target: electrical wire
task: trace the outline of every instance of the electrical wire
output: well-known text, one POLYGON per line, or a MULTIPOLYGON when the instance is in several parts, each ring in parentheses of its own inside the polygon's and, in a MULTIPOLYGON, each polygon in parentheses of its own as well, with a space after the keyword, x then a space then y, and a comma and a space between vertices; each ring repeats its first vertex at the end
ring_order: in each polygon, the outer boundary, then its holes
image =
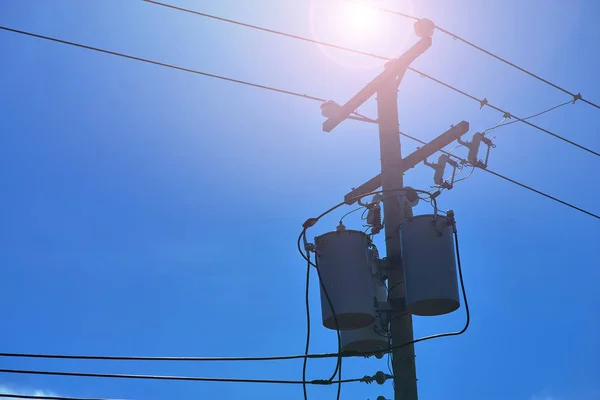
MULTIPOLYGON (((567 101, 547 109, 541 112, 535 114, 528 117, 523 118, 523 120, 528 120, 542 115, 555 110, 566 105, 571 104, 572 104, 572 101, 567 101)), ((513 124, 519 122, 521 122, 517 120, 513 121, 501 124, 495 127, 496 128, 497 128, 513 124)))
POLYGON ((464 181, 471 177, 476 168, 474 165, 471 170, 467 176, 456 180, 455 179, 454 184, 464 181))
POLYGON ((27 399, 31 399, 54 400, 110 400, 112 399, 94 398, 90 398, 68 397, 59 396, 43 395, 27 395, 7 393, 0 393, 0 399, 4 398, 27 399))
POLYGON ((312 267, 310 260, 310 253, 307 254, 308 259, 307 266, 305 288, 305 299, 306 321, 306 326, 307 330, 306 337, 306 341, 302 371, 303 391, 304 400, 308 400, 306 377, 309 349, 310 345, 311 325, 310 312, 309 297, 310 275, 310 271, 312 267))
MULTIPOLYGON (((436 29, 446 34, 456 40, 458 40, 492 57, 526 74, 556 89, 573 97, 573 99, 568 102, 573 103, 578 100, 580 100, 588 104, 600 109, 600 105, 583 98, 580 93, 576 94, 553 83, 539 76, 534 73, 511 62, 506 59, 499 56, 441 27, 436 25, 436 29)), ((409 19, 417 21, 421 19, 417 17, 403 13, 355 0, 345 0, 348 2, 359 4, 380 11, 400 16, 409 19)))
MULTIPOLYGON (((343 221, 344 218, 353 213, 362 209, 363 209, 363 206, 360 206, 350 211, 343 215, 340 219, 339 224, 342 225, 343 221)), ((365 209, 366 212, 369 209, 365 209)), ((364 216, 364 211, 363 214, 364 216)), ((362 215, 361 218, 362 220, 362 215)))
POLYGON ((93 51, 116 56, 155 65, 208 77, 240 84, 270 91, 322 102, 326 102, 326 100, 321 98, 268 86, 222 76, 179 66, 130 55, 118 52, 64 40, 11 28, 0 26, 0 30, 11 32, 54 42, 68 45, 93 51))
MULTIPOLYGON (((301 255, 307 262, 307 267, 309 271, 307 271, 306 292, 306 309, 307 321, 310 321, 309 300, 309 276, 311 266, 316 269, 320 286, 331 310, 336 328, 338 350, 337 355, 336 367, 331 377, 327 380, 332 382, 336 375, 338 375, 338 381, 337 400, 339 400, 341 392, 341 375, 342 361, 341 336, 338 319, 332 302, 325 285, 324 284, 318 264, 318 256, 315 257, 315 264, 310 259, 310 252, 304 253, 301 247, 301 242, 302 240, 306 241, 306 232, 308 228, 305 225, 297 241, 297 248, 301 255)), ((308 350, 310 338, 310 322, 307 322, 308 331, 307 338, 307 344, 305 354, 306 356, 308 354, 308 350)), ((303 366, 303 382, 305 379, 307 359, 306 357, 303 366)), ((304 395, 306 400, 307 394, 306 389, 304 389, 304 395)))
MULTIPOLYGON (((210 14, 202 13, 186 8, 174 6, 153 0, 144 0, 145 2, 200 16, 218 20, 224 22, 291 38, 349 52, 382 60, 391 61, 391 58, 338 45, 280 31, 255 25, 248 24, 243 22, 220 17, 210 14)), ((491 104, 486 98, 480 99, 446 83, 413 67, 408 67, 409 70, 418 74, 467 97, 478 102, 481 107, 486 106, 500 112, 504 115, 509 115, 513 118, 554 137, 578 148, 594 155, 600 157, 600 153, 590 149, 540 126, 531 123, 491 104)))
MULTIPOLYGON (((96 373, 80 372, 60 371, 9 369, 0 369, 0 373, 61 376, 79 377, 102 378, 127 379, 158 380, 181 381, 221 382, 222 383, 245 383, 280 384, 303 385, 304 381, 290 380, 247 379, 239 378, 222 378, 162 375, 148 375, 126 374, 96 373)), ((307 381, 306 384, 315 385, 328 385, 342 383, 351 383, 364 381, 366 378, 355 378, 351 379, 345 379, 340 381, 316 380, 307 381)))

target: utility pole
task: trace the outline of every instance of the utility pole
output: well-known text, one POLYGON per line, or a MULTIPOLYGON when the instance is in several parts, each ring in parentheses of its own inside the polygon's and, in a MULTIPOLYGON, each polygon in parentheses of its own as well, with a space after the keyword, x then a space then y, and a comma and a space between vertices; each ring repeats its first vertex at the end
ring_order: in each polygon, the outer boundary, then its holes
POLYGON ((343 106, 333 102, 328 102, 322 106, 323 114, 327 119, 323 124, 323 130, 329 132, 346 119, 361 119, 350 115, 373 95, 377 94, 377 105, 378 119, 366 121, 379 124, 379 142, 381 154, 381 174, 370 180, 348 194, 345 198, 348 204, 354 203, 357 196, 374 191, 382 185, 384 191, 383 198, 385 229, 386 256, 388 264, 388 294, 392 310, 391 317, 391 332, 393 353, 394 393, 394 400, 418 400, 414 345, 405 345, 413 341, 412 315, 406 312, 406 300, 399 228, 404 218, 405 193, 403 182, 404 171, 413 167, 461 136, 469 130, 469 124, 463 121, 402 160, 398 114, 398 87, 409 65, 431 46, 433 33, 435 26, 431 21, 423 19, 415 22, 415 32, 421 39, 400 57, 387 63, 385 70, 363 88, 343 106))
POLYGON ((410 64, 431 46, 435 25, 430 20, 422 19, 415 23, 415 32, 421 39, 400 57, 387 63, 385 70, 369 83, 345 104, 341 106, 334 102, 325 103, 322 107, 323 113, 327 118, 323 125, 323 130, 329 132, 346 119, 362 119, 351 115, 360 105, 376 94, 377 100, 378 117, 376 121, 364 119, 366 122, 377 123, 379 128, 381 163, 381 173, 345 196, 346 204, 351 204, 356 201, 356 197, 383 188, 383 198, 385 229, 386 255, 388 268, 388 293, 391 310, 391 334, 393 353, 394 400, 418 400, 414 345, 404 345, 413 341, 412 316, 406 310, 406 297, 404 281, 404 273, 401 250, 400 227, 404 219, 405 194, 403 183, 403 173, 452 142, 468 131, 470 125, 464 120, 403 159, 401 155, 398 109, 398 87, 410 64))
MULTIPOLYGON (((392 341, 392 346, 413 341, 412 315, 405 312, 405 300, 404 273, 401 254, 401 243, 399 235, 399 228, 404 219, 403 208, 405 200, 403 189, 403 174, 399 128, 398 105, 398 86, 397 81, 393 80, 379 89, 377 93, 377 102, 381 163, 381 184, 384 191, 383 198, 385 225, 386 256, 389 264, 388 283, 389 292, 388 297, 393 305, 398 304, 401 308, 392 312, 390 326, 392 341)), ((414 345, 409 345, 393 350, 392 362, 395 393, 395 400, 418 400, 414 345)))

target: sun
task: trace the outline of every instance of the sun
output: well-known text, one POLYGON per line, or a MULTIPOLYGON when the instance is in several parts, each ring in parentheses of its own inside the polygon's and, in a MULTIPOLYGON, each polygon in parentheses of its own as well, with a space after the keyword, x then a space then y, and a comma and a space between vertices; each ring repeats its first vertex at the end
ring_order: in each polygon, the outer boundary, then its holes
MULTIPOLYGON (((372 7, 369 3, 350 0, 308 0, 308 13, 311 36, 314 40, 333 44, 340 47, 346 47, 366 52, 370 52, 388 57, 395 57, 400 54, 413 37, 412 24, 372 7)), ((344 67, 362 69, 379 68, 383 65, 382 60, 344 52, 334 48, 323 45, 317 45, 321 52, 328 58, 344 67)), ((412 2, 417 0, 402 0, 403 12, 411 13, 413 7, 412 2)))
POLYGON ((342 4, 340 27, 347 35, 355 39, 363 39, 377 35, 378 31, 378 20, 379 15, 375 9, 358 3, 350 2, 343 2, 342 4))

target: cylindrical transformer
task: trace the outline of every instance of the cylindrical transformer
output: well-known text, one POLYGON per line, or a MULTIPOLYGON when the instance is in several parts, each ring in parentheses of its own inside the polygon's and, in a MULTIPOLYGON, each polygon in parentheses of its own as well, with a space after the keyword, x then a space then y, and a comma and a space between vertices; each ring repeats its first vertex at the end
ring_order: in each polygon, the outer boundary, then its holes
POLYGON ((402 257, 404 267, 407 309, 412 314, 422 316, 432 316, 445 314, 455 311, 460 306, 458 289, 455 252, 453 238, 453 228, 448 218, 437 215, 420 215, 404 221, 401 226, 401 235, 402 257))
POLYGON ((320 271, 321 283, 321 300, 323 325, 327 328, 332 329, 349 330, 363 328, 372 324, 375 319, 375 296, 372 281, 371 265, 368 236, 364 232, 353 230, 340 230, 330 232, 315 238, 315 245, 317 257, 317 265, 320 271), (324 289, 330 299, 337 318, 338 327, 324 289))
MULTIPOLYGON (((371 354, 379 354, 389 348, 388 338, 386 337, 387 331, 382 322, 382 318, 378 316, 372 325, 362 328, 354 330, 340 331, 341 339, 342 352, 358 352, 366 355, 371 354)), ((375 293, 377 301, 382 303, 387 301, 387 291, 383 282, 379 277, 378 272, 373 280, 375 293)))

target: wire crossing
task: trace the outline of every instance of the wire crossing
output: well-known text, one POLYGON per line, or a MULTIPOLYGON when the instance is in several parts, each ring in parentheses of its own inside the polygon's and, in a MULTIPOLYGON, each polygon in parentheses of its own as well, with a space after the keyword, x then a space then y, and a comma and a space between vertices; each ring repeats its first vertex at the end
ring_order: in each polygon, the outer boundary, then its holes
MULTIPOLYGON (((328 47, 350 52, 383 60, 392 60, 392 58, 361 51, 309 38, 291 34, 276 30, 220 17, 213 15, 199 12, 189 9, 168 4, 153 0, 142 0, 146 2, 172 9, 237 25, 249 28, 283 36, 328 47)), ((486 98, 480 99, 468 93, 442 81, 413 67, 408 67, 409 70, 416 73, 475 101, 477 101, 481 108, 487 106, 501 113, 508 118, 513 118, 547 134, 587 152, 596 156, 600 157, 600 153, 546 129, 522 119, 507 111, 490 103, 486 98)))
MULTIPOLYGON (((465 39, 454 33, 439 26, 436 26, 436 29, 445 34, 470 46, 526 74, 562 92, 572 96, 572 102, 580 100, 596 108, 600 109, 599 105, 582 97, 580 93, 576 94, 550 81, 545 79, 534 73, 524 68, 519 66, 512 62, 465 39)), ((344 0, 348 2, 362 5, 379 11, 401 16, 401 17, 413 20, 419 20, 420 18, 400 12, 392 10, 355 0, 344 0)))

